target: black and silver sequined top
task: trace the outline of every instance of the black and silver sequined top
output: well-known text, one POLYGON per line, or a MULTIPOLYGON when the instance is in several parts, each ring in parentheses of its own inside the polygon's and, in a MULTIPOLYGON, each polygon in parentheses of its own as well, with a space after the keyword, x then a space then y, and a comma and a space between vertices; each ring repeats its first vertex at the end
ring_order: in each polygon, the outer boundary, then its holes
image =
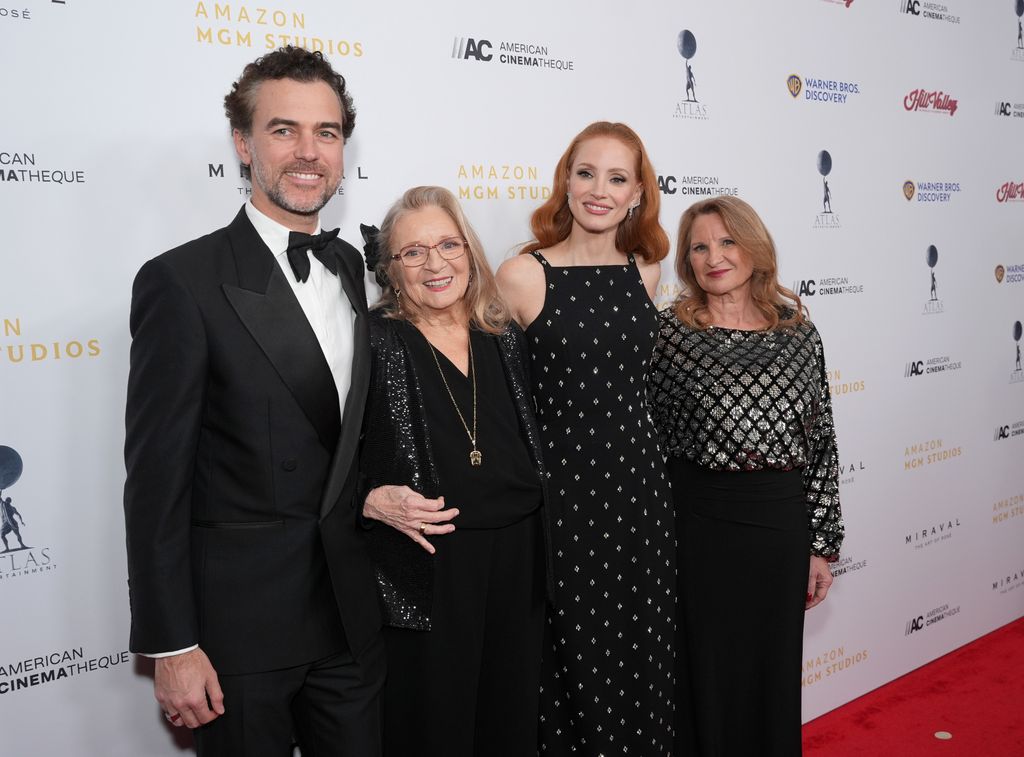
POLYGON ((765 331, 745 331, 712 327, 701 331, 683 325, 670 307, 660 314, 660 330, 648 383, 649 406, 666 456, 682 457, 703 467, 725 471, 782 470, 801 469, 807 501, 812 554, 830 558, 837 556, 844 536, 839 497, 837 446, 821 338, 809 320, 796 327, 765 331))

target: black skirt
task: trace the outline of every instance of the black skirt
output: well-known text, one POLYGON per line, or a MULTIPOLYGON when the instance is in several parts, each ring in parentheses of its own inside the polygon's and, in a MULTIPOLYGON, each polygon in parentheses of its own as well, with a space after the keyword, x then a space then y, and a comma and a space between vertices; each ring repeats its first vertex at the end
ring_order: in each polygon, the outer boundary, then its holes
POLYGON ((801 678, 802 640, 810 548, 807 512, 800 471, 723 472, 708 470, 677 458, 668 461, 676 511, 678 583, 676 654, 676 709, 674 754, 690 757, 740 757, 767 755, 790 757, 801 753, 801 678))

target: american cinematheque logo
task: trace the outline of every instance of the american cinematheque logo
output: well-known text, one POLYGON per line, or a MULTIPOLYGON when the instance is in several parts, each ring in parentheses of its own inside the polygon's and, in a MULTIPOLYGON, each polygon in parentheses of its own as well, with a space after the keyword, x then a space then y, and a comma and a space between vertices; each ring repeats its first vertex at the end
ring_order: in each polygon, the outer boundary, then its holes
POLYGON ((232 3, 206 2, 196 2, 192 16, 195 20, 194 40, 197 44, 219 47, 234 47, 262 50, 268 52, 283 46, 290 45, 320 52, 329 57, 362 58, 365 52, 363 42, 355 39, 347 39, 313 32, 308 29, 305 12, 232 3))
POLYGON ((949 604, 944 604, 930 610, 926 613, 911 618, 906 622, 905 631, 905 636, 909 636, 916 632, 922 631, 932 626, 937 623, 957 615, 960 611, 960 606, 951 607, 949 604))
POLYGON ((738 196, 740 189, 736 186, 729 186, 722 183, 718 175, 696 174, 696 173, 677 175, 658 174, 658 190, 664 195, 670 196, 678 194, 686 196, 709 197, 725 195, 738 196))
POLYGON ((684 99, 677 100, 673 117, 692 120, 708 120, 710 116, 709 106, 698 99, 697 90, 697 79, 692 61, 695 57, 697 52, 697 43, 696 38, 692 31, 685 29, 678 33, 676 40, 676 49, 684 61, 684 72, 683 87, 685 95, 684 99))
POLYGON ((1015 103, 1005 100, 997 100, 995 106, 994 112, 997 117, 1001 117, 1024 118, 1024 103, 1015 103))
POLYGON ((951 373, 962 369, 962 361, 954 360, 949 355, 942 355, 929 358, 925 360, 912 360, 905 363, 904 378, 912 378, 943 373, 951 373))
POLYGON ((4 664, 0 664, 0 695, 12 693, 102 670, 130 662, 130 653, 126 650, 87 659, 83 646, 54 651, 49 651, 39 655, 12 662, 8 660, 4 664))
POLYGON ((12 151, 0 151, 0 183, 8 185, 38 183, 60 185, 74 185, 85 184, 85 170, 40 160, 34 152, 12 151))
POLYGON ((573 71, 575 66, 574 60, 552 55, 547 45, 524 41, 495 41, 479 37, 457 37, 453 41, 451 58, 461 61, 472 61, 480 63, 492 63, 496 61, 501 64, 518 67, 550 70, 566 72, 573 71))
POLYGON ((813 228, 818 229, 830 229, 839 228, 841 224, 837 215, 833 212, 832 203, 832 190, 829 183, 829 177, 833 168, 833 160, 831 154, 826 150, 821 150, 817 157, 817 169, 822 179, 822 210, 816 217, 813 228))
POLYGON ((908 202, 915 201, 919 203, 942 204, 951 202, 954 196, 961 192, 960 181, 931 181, 915 182, 907 179, 902 186, 903 195, 908 202))
POLYGON ((920 0, 898 0, 900 13, 913 17, 955 24, 961 24, 960 16, 951 13, 948 6, 942 4, 920 0))
POLYGON ((0 553, 0 581, 12 579, 55 570, 56 566, 49 547, 37 545, 30 537, 29 526, 22 512, 26 507, 20 498, 16 501, 10 490, 20 479, 24 469, 22 458, 16 450, 7 446, 0 446, 0 533, 4 549, 0 553))
POLYGON ((787 89, 792 98, 819 103, 841 105, 846 105, 851 97, 860 94, 860 87, 858 83, 826 78, 810 77, 802 78, 799 74, 793 73, 787 79, 787 89))
POLYGON ((993 436, 993 441, 1000 442, 1009 439, 1024 436, 1024 418, 1009 424, 1000 425, 996 427, 993 436))

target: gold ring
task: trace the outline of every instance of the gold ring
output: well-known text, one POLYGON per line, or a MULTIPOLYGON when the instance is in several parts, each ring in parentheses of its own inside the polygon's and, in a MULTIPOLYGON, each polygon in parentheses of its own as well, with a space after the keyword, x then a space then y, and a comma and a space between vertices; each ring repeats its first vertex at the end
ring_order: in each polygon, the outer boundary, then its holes
POLYGON ((421 535, 425 535, 425 532, 427 527, 427 523, 423 522, 421 522, 421 524, 419 528, 421 535))

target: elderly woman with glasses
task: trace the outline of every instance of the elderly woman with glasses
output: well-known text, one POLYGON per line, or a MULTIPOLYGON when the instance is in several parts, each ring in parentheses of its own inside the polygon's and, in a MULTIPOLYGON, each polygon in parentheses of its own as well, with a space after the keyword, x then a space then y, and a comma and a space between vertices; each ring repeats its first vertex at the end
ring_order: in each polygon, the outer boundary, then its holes
POLYGON ((370 317, 372 370, 361 461, 363 514, 384 608, 389 673, 383 696, 384 755, 536 755, 539 678, 545 600, 548 594, 544 473, 529 390, 524 337, 501 300, 481 246, 452 193, 440 187, 412 188, 389 210, 379 231, 364 227, 368 263, 383 291, 370 317))

